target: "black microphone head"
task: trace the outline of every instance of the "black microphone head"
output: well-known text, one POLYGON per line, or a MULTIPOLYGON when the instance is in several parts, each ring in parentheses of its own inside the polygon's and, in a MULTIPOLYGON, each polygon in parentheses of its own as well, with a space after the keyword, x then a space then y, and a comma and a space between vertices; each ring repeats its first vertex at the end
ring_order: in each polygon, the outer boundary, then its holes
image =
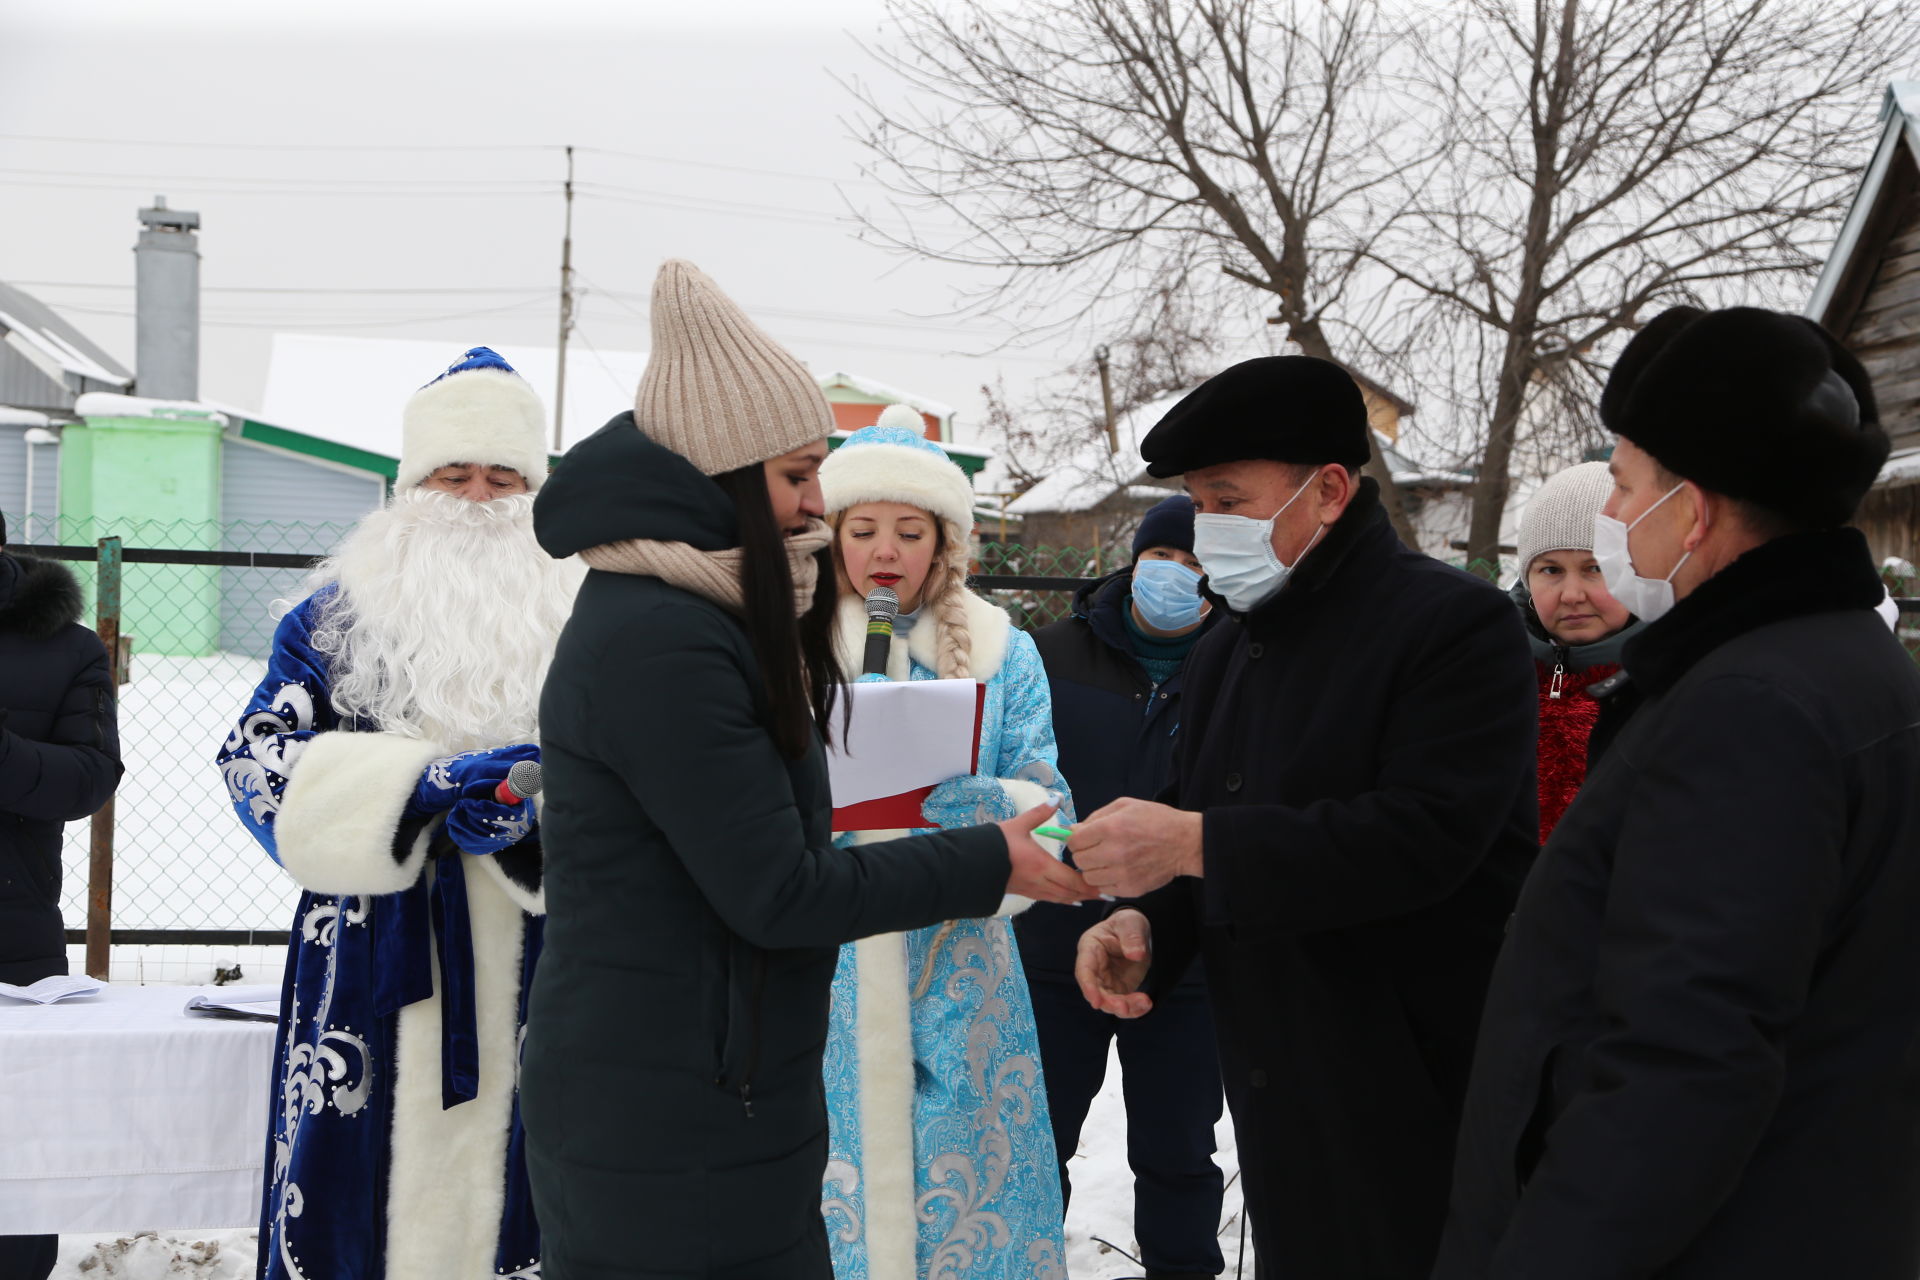
POLYGON ((536 760, 520 760, 511 766, 506 779, 506 785, 514 794, 524 798, 532 797, 541 791, 543 784, 542 765, 536 760))
POLYGON ((866 614, 871 619, 884 619, 890 621, 896 617, 899 611, 899 598, 894 590, 885 586, 876 586, 865 598, 866 614))

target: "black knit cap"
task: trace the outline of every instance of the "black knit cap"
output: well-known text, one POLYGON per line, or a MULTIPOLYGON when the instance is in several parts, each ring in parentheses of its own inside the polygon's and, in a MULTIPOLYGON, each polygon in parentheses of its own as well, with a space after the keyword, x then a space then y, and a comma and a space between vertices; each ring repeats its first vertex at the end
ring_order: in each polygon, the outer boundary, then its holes
POLYGON ((1336 463, 1359 468, 1371 453, 1366 407, 1359 386, 1340 365, 1310 356, 1275 356, 1244 361, 1216 374, 1178 402, 1153 428, 1140 445, 1150 475, 1167 478, 1229 461, 1266 460, 1318 466, 1336 463))
POLYGON ((1643 449, 1670 471, 1713 492, 1756 504, 1806 529, 1833 528, 1849 520, 1888 456, 1889 441, 1880 426, 1871 382, 1857 359, 1819 325, 1803 316, 1745 307, 1711 311, 1680 305, 1658 315, 1627 345, 1611 372, 1601 398, 1601 419, 1608 428, 1643 449))
POLYGON ((1169 547, 1189 552, 1193 549, 1195 509, 1192 500, 1184 494, 1176 494, 1158 503, 1144 514, 1132 540, 1132 554, 1136 560, 1145 550, 1155 547, 1169 547))

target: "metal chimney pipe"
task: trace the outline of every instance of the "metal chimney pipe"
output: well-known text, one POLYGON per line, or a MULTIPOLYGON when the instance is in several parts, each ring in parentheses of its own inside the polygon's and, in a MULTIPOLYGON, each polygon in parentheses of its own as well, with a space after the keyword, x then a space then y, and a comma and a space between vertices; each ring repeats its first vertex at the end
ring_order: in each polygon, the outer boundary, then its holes
POLYGON ((138 211, 142 229, 136 247, 136 343, 135 392, 147 398, 190 401, 198 398, 199 346, 199 256, 196 233, 201 221, 198 212, 168 210, 164 196, 156 196, 153 206, 138 211))

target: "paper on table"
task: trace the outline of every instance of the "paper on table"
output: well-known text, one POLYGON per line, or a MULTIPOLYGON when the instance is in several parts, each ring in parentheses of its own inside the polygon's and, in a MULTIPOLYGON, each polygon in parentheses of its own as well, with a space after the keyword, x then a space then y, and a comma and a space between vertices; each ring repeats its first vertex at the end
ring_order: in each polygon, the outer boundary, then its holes
POLYGON ((51 1004, 64 999, 97 995, 103 988, 103 983, 83 975, 57 975, 45 978, 26 986, 0 983, 0 996, 41 1005, 51 1004))
POLYGON ((280 996, 278 987, 265 985, 208 988, 197 993, 186 1002, 185 1012, 275 1022, 280 1018, 280 996))
POLYGON ((852 703, 847 733, 835 733, 828 759, 832 804, 837 809, 917 790, 974 771, 979 683, 972 680, 940 680, 850 684, 841 691, 852 703))

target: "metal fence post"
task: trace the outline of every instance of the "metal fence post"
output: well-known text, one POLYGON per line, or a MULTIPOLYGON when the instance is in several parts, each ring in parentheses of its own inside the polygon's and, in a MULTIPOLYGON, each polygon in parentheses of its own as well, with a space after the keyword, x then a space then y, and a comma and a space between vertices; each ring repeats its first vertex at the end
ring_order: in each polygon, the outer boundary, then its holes
MULTIPOLYGON (((103 807, 92 817, 86 936, 86 973, 95 980, 106 981, 109 973, 112 886, 114 857, 115 802, 111 795, 103 807)), ((107 653, 116 688, 120 678, 120 637, 122 586, 122 542, 117 536, 98 540, 96 631, 107 653)))

